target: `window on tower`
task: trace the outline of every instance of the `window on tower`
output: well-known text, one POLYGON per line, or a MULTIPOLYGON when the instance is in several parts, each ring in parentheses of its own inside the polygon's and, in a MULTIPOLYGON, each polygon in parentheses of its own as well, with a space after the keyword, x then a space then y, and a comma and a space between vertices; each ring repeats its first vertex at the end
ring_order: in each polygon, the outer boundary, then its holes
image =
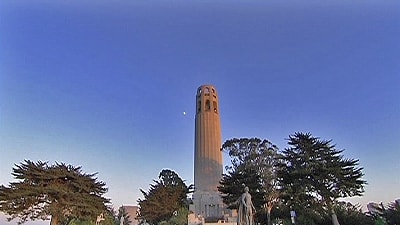
POLYGON ((211 107, 210 100, 206 100, 205 110, 208 111, 210 111, 211 107))
POLYGON ((213 101, 213 109, 216 114, 217 112, 217 102, 215 101, 213 101))
POLYGON ((197 112, 200 112, 201 110, 201 101, 198 101, 197 104, 197 112))
POLYGON ((206 87, 205 90, 205 96, 209 96, 210 92, 210 91, 209 87, 206 87))

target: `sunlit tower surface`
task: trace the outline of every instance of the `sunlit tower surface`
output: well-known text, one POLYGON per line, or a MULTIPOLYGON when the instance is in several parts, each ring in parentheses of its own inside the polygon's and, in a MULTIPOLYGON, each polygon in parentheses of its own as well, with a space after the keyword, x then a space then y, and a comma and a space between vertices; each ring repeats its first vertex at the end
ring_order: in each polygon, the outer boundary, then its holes
POLYGON ((198 88, 196 96, 195 138, 194 171, 194 177, 195 191, 193 195, 193 201, 195 208, 195 213, 198 217, 200 215, 204 218, 212 218, 221 217, 223 214, 223 204, 217 188, 222 177, 223 170, 221 146, 221 132, 218 96, 215 87, 211 85, 203 85, 198 88))

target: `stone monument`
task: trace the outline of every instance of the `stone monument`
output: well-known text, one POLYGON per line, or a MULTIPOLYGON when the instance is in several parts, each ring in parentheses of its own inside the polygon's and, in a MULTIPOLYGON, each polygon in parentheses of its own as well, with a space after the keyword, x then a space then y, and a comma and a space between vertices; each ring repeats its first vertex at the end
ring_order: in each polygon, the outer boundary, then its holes
POLYGON ((255 208, 252 202, 251 195, 248 193, 249 189, 250 188, 246 187, 244 188, 244 192, 238 200, 238 204, 239 206, 237 220, 237 225, 253 225, 253 215, 255 211, 255 208))
POLYGON ((193 196, 194 212, 197 217, 206 219, 209 218, 223 218, 225 208, 217 188, 222 177, 223 169, 221 148, 222 144, 218 95, 215 87, 211 85, 202 85, 197 89, 196 100, 195 133, 194 160, 194 180, 195 190, 193 196))

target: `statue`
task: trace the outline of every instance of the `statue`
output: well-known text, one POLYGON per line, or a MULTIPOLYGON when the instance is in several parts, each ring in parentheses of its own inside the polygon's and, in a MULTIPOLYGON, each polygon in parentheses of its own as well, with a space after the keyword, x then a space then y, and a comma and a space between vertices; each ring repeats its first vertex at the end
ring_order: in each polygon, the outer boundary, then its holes
POLYGON ((124 216, 122 213, 120 220, 120 225, 124 225, 124 216))
POLYGON ((254 207, 251 199, 251 195, 248 193, 249 189, 250 188, 246 187, 244 188, 244 192, 238 200, 239 208, 238 210, 237 225, 253 225, 253 215, 255 211, 255 207, 254 207))

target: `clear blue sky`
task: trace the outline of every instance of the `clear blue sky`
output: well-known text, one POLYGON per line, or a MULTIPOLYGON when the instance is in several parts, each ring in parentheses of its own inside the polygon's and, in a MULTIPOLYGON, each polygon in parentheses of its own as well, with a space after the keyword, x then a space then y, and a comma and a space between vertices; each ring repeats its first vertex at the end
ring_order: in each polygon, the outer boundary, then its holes
POLYGON ((396 0, 316 1, 311 0, 287 1, 278 0, 258 1, 112 1, 21 1, 1 0, 0 8, 0 183, 5 185, 12 181, 11 168, 25 159, 81 165, 86 173, 98 172, 98 178, 106 182, 109 189, 107 195, 115 206, 134 204, 141 196, 139 189, 147 189, 163 168, 174 169, 188 184, 193 182, 194 117, 196 88, 203 84, 214 84, 219 94, 223 141, 235 137, 256 137, 269 139, 281 149, 287 147, 285 138, 297 131, 308 132, 323 139, 332 139, 348 158, 360 159, 368 184, 364 197, 351 200, 365 204, 370 201, 389 202, 399 197, 400 119, 400 2, 396 0))

